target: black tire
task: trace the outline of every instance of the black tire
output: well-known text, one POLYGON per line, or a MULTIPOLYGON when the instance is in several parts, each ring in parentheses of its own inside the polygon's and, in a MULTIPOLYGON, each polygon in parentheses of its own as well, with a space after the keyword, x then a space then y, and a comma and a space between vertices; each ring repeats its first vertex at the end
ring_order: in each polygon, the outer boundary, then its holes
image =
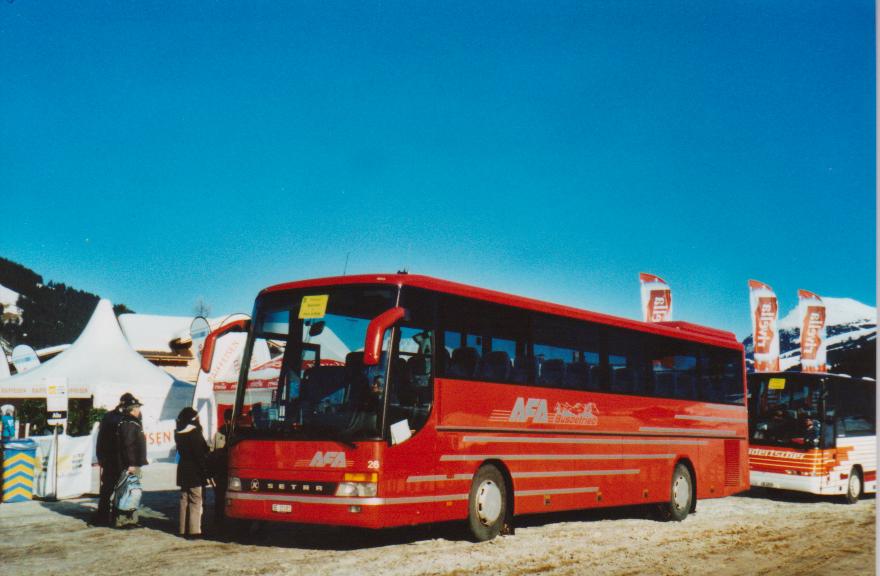
POLYGON ((853 468, 850 472, 847 490, 845 497, 848 504, 853 504, 857 503, 864 490, 863 482, 861 472, 858 468, 853 468))
POLYGON ((670 500, 659 505, 658 514, 659 518, 664 521, 682 521, 687 517, 693 505, 694 491, 694 483, 690 470, 683 464, 679 462, 674 469, 670 486, 670 500))
POLYGON ((478 470, 473 479, 468 502, 468 526, 473 539, 478 542, 491 540, 500 534, 506 522, 508 506, 507 499, 507 490, 503 475, 494 465, 485 465, 478 470))

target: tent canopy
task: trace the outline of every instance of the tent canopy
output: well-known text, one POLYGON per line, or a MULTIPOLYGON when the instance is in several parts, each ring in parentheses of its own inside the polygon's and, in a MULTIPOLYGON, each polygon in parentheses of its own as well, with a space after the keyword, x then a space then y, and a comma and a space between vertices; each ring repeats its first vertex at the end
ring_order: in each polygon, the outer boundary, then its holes
POLYGON ((148 438, 148 452, 153 456, 166 451, 168 456, 174 445, 173 438, 174 420, 181 409, 192 404, 194 385, 177 380, 145 359, 133 349, 123 334, 109 301, 102 298, 79 338, 66 350, 51 360, 25 373, 0 380, 0 399, 45 398, 47 384, 66 380, 69 398, 94 398, 94 407, 112 409, 117 405, 122 394, 129 391, 143 403, 142 412, 144 428, 148 438))

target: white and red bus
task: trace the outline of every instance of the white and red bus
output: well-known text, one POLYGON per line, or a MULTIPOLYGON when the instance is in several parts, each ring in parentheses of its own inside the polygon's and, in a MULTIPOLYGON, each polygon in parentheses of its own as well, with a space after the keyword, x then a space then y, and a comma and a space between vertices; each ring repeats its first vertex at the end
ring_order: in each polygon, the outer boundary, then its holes
POLYGON ((235 402, 226 511, 231 518, 378 528, 465 519, 475 540, 486 540, 512 528, 514 516, 553 511, 653 503, 666 519, 681 520, 695 509, 697 499, 721 497, 748 489, 747 449, 748 445, 743 348, 730 333, 681 322, 648 324, 416 275, 401 274, 340 277, 289 283, 262 290, 256 301, 235 402), (268 349, 272 362, 249 367, 254 349, 268 349), (328 363, 322 342, 335 342, 334 360, 328 363))
POLYGON ((775 372, 749 374, 750 441, 749 456, 751 486, 806 492, 819 495, 841 495, 854 504, 862 494, 876 492, 876 382, 872 379, 820 373, 775 372))

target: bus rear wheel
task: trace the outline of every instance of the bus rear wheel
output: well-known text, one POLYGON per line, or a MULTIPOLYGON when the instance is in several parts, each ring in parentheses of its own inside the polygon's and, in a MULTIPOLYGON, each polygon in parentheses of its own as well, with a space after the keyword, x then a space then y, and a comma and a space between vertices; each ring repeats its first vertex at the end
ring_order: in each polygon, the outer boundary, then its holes
POLYGON ((683 521, 688 515, 693 503, 694 492, 693 487, 693 479, 690 470, 683 463, 678 463, 675 468, 672 477, 670 489, 670 500, 659 505, 659 516, 661 520, 668 521, 683 521))
POLYGON ((861 473, 859 469, 853 468, 850 473, 849 478, 846 495, 846 501, 850 504, 855 504, 859 499, 863 490, 863 485, 861 473))
POLYGON ((470 533, 475 541, 481 542, 493 539, 500 534, 507 518, 507 490, 503 475, 494 465, 485 465, 478 470, 473 479, 468 502, 468 525, 470 533))

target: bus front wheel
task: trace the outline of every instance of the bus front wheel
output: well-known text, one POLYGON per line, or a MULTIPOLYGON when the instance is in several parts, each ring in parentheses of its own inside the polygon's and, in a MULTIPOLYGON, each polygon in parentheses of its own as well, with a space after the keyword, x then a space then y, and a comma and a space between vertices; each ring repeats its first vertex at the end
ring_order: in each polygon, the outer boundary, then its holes
POLYGON ((853 468, 850 473, 847 489, 846 498, 847 503, 854 504, 859 500, 863 490, 863 484, 860 470, 856 468, 853 468))
POLYGON ((693 503, 693 478, 687 466, 682 463, 678 463, 675 468, 672 477, 670 489, 670 500, 659 505, 659 515, 662 520, 671 521, 683 521, 688 515, 693 503))
POLYGON ((478 542, 490 540, 499 535, 504 525, 507 515, 507 491, 505 482, 501 473, 495 466, 485 465, 478 470, 473 479, 469 495, 468 508, 468 524, 471 535, 478 542))

